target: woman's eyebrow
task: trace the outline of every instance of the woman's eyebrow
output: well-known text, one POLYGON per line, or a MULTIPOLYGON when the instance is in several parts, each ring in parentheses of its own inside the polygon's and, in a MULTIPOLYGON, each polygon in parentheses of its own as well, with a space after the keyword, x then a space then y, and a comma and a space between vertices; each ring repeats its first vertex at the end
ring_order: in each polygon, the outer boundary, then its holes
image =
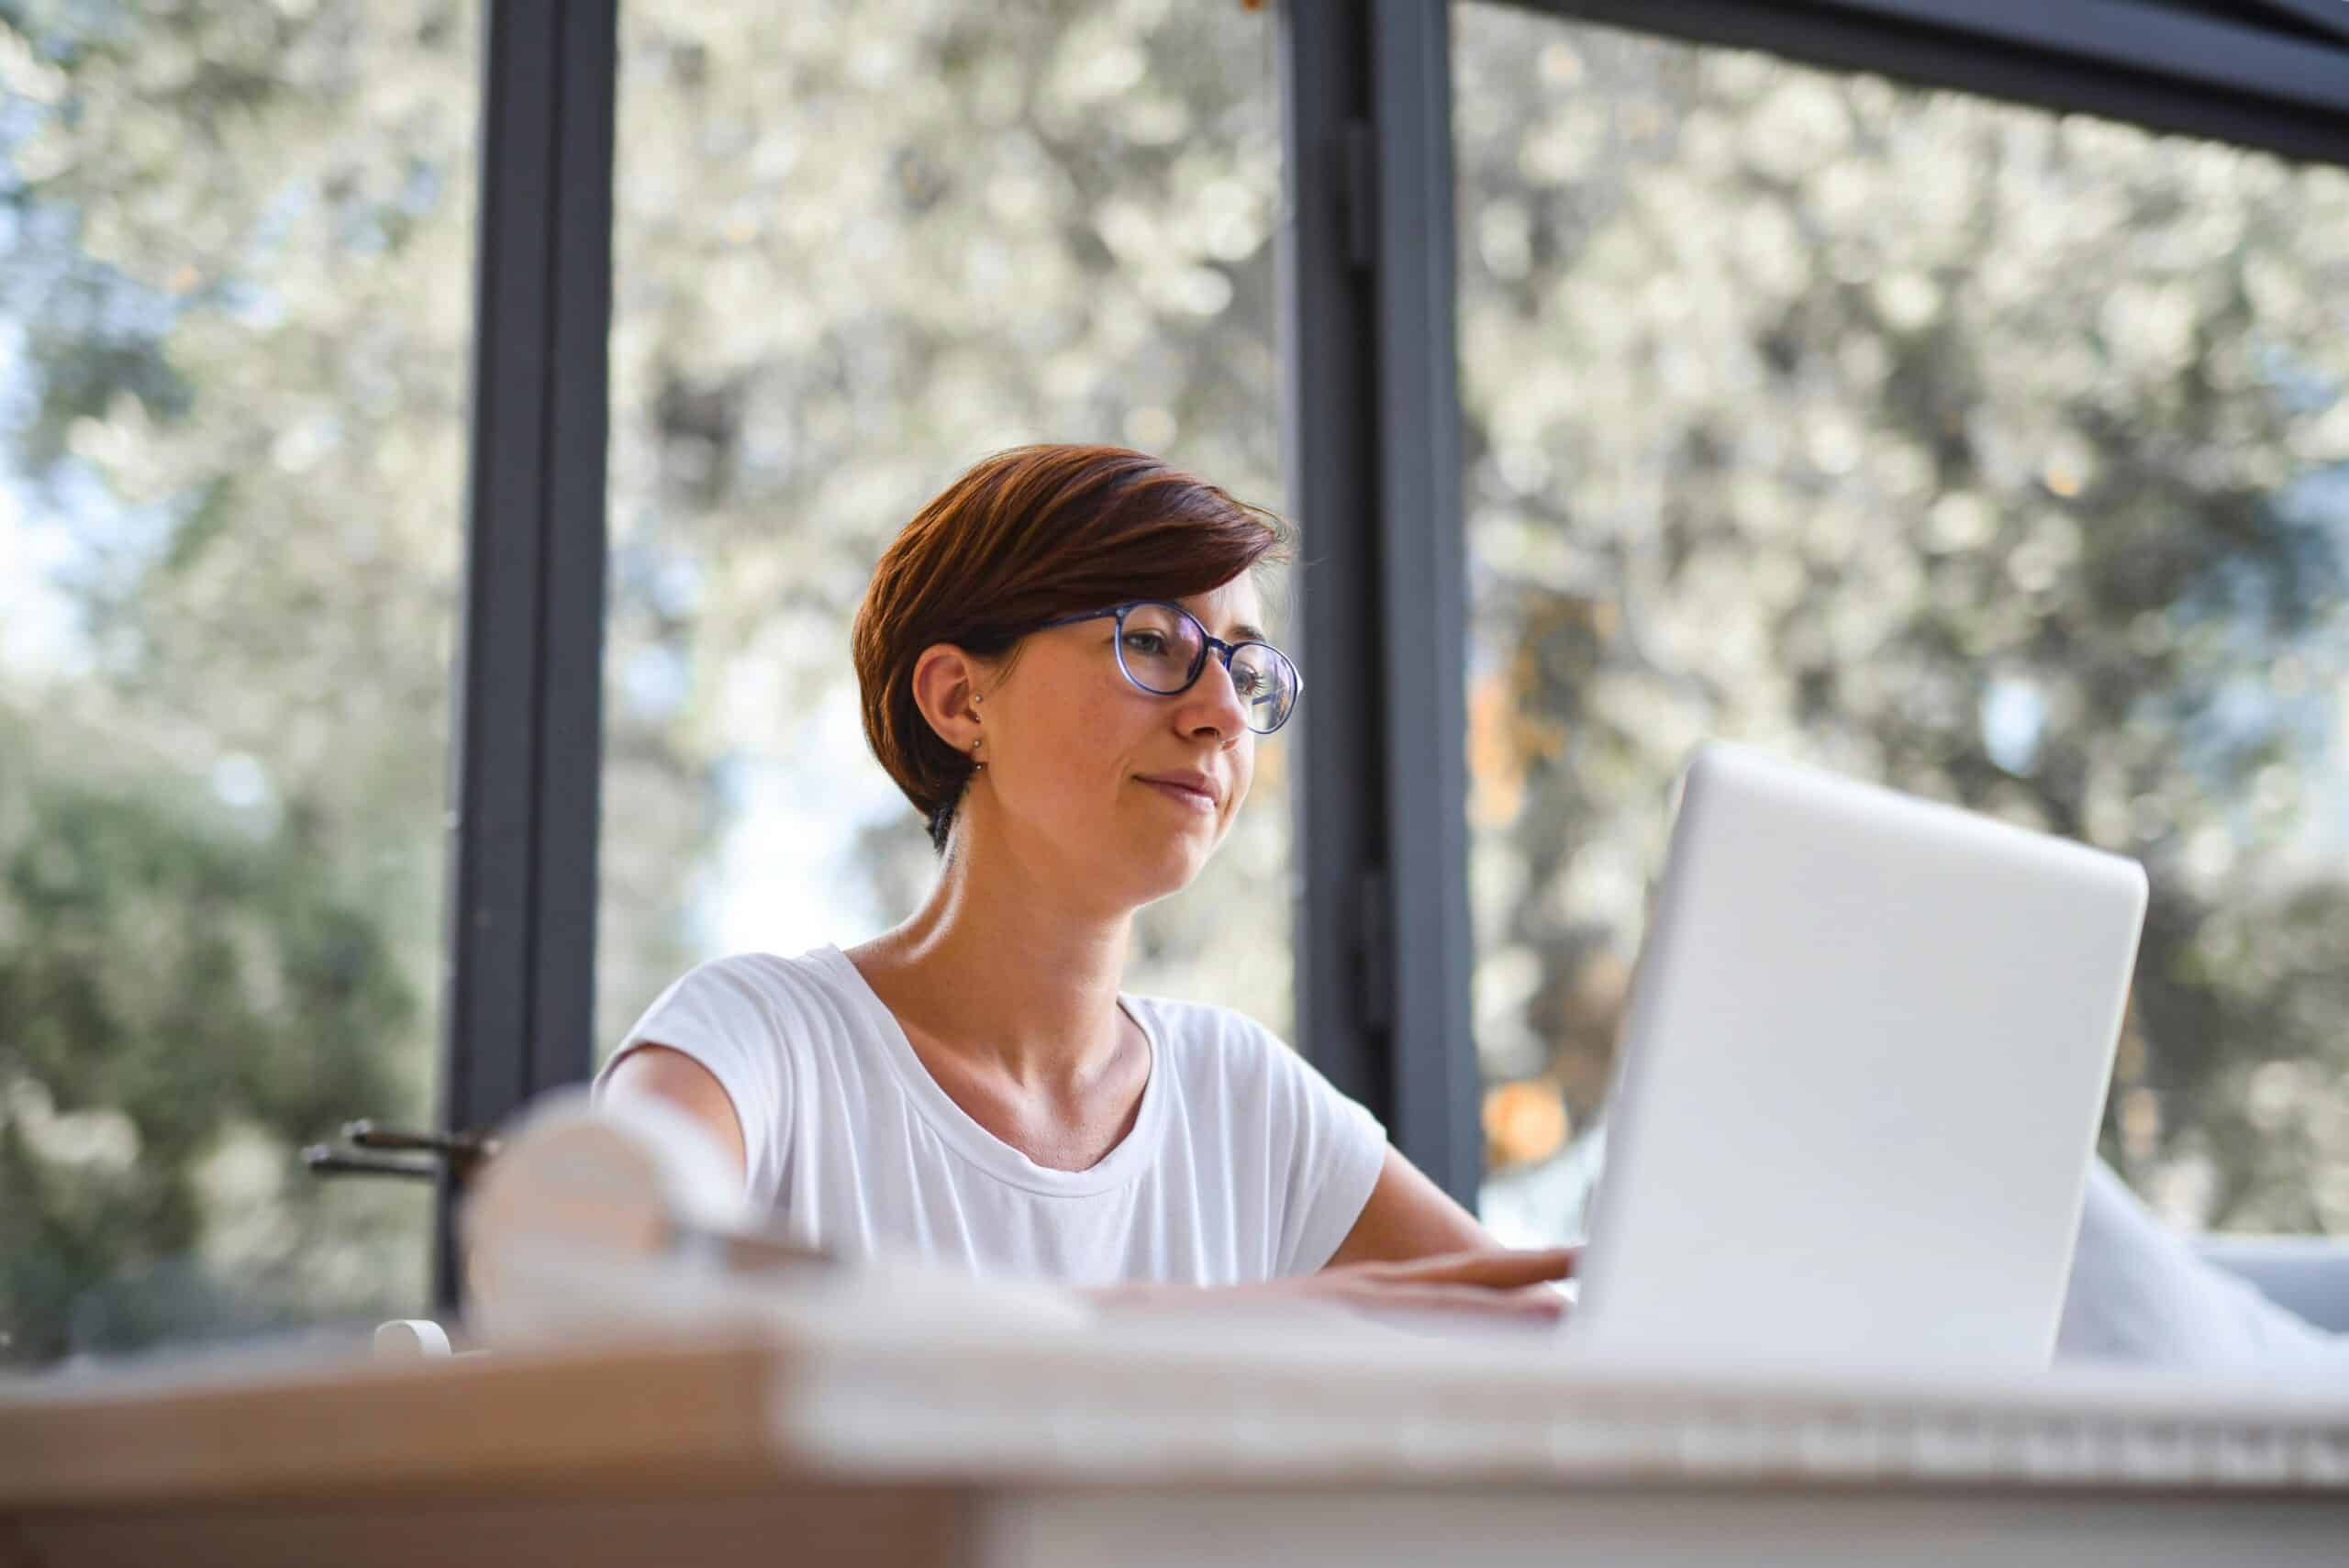
POLYGON ((1225 640, 1235 642, 1266 640, 1264 632, 1259 628, 1248 623, 1241 623, 1229 628, 1225 634, 1225 640))

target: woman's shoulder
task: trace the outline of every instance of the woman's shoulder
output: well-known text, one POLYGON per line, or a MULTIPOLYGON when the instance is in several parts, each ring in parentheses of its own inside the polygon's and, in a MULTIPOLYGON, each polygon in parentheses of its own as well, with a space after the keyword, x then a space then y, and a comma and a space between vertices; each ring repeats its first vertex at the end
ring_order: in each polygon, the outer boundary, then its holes
POLYGON ((636 1035, 643 1037, 648 1027, 664 1013, 728 1014, 745 1023, 757 1022, 776 1032, 795 1036, 809 1022, 843 1023, 854 1015, 853 994, 840 972, 845 965, 837 948, 824 947, 792 956, 764 951, 741 951, 700 961, 674 981, 648 1009, 636 1035))

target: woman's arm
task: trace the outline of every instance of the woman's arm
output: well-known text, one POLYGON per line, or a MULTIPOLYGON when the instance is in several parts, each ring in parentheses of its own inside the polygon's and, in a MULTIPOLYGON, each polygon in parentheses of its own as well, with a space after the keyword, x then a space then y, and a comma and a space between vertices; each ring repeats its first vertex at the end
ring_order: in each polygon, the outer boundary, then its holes
POLYGON ((1355 1223, 1325 1267, 1373 1262, 1400 1262, 1464 1252, 1498 1251, 1501 1245, 1471 1214, 1390 1145, 1373 1191, 1355 1223))
POLYGON ((1086 1293, 1100 1307, 1175 1307, 1231 1297, 1299 1297, 1376 1312, 1436 1311, 1553 1322, 1564 1314, 1565 1300, 1549 1283, 1572 1276, 1579 1249, 1504 1249, 1471 1215, 1390 1146, 1372 1195, 1338 1251, 1318 1273, 1220 1287, 1126 1284, 1086 1293))
POLYGON ((727 1154, 739 1179, 748 1182, 747 1152, 740 1117, 730 1096, 714 1074, 692 1057, 665 1046, 648 1042, 635 1047, 614 1067, 602 1093, 608 1096, 640 1095, 663 1101, 691 1116, 727 1154))

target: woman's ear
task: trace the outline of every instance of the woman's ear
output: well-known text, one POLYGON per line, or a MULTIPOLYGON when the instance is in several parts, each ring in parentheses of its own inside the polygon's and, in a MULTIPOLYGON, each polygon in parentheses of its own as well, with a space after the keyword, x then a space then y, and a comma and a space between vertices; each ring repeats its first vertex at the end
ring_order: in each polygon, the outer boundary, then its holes
POLYGON ((968 753, 984 734, 983 713, 977 684, 984 672, 974 658, 952 644, 941 643, 929 646, 918 656, 911 676, 914 701, 935 732, 956 751, 968 753))

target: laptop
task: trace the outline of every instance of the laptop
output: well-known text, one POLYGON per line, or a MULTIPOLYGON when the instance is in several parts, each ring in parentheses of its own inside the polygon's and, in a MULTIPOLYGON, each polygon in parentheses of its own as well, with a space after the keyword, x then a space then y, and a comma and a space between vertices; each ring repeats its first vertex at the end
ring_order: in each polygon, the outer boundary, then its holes
POLYGON ((2148 891, 2136 862, 1728 745, 1711 744, 1687 768, 1663 877, 1633 982, 1576 1304, 1564 1338, 1576 1355, 1711 1366, 2026 1370, 2049 1363, 2148 891))

